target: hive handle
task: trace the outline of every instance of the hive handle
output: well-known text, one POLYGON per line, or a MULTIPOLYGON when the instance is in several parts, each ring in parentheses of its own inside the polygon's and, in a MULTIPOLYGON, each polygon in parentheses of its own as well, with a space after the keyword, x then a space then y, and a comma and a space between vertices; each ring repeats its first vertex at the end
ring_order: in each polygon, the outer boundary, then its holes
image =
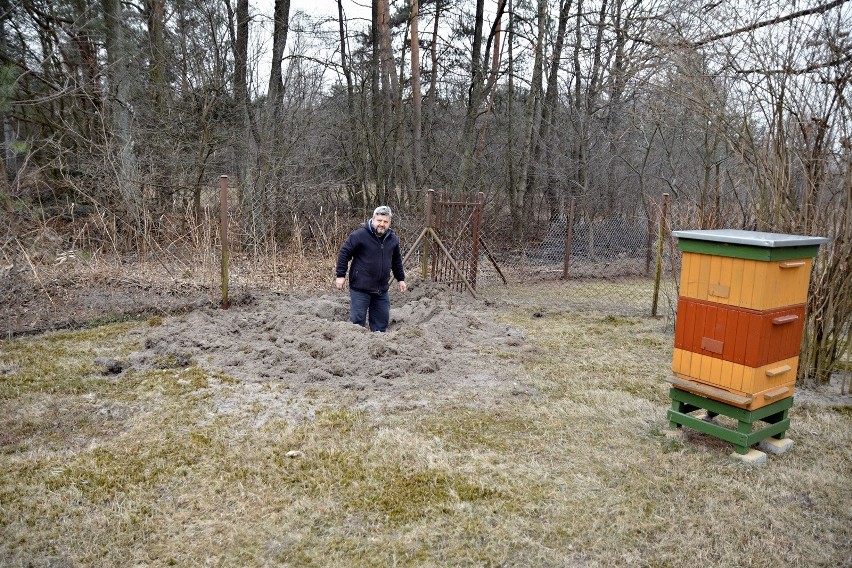
POLYGON ((774 377, 788 372, 792 370, 791 365, 782 365, 784 366, 777 367, 773 369, 768 369, 765 374, 769 377, 774 377))
POLYGON ((730 295, 730 287, 720 283, 713 283, 709 285, 708 290, 709 295, 718 297, 723 298, 728 298, 730 295))
POLYGON ((777 398, 781 398, 783 395, 787 395, 791 390, 787 387, 781 387, 779 388, 765 392, 763 395, 765 400, 770 401, 777 398))
POLYGON ((718 354, 722 354, 724 345, 723 341, 717 340, 710 338, 706 337, 702 337, 701 342, 701 346, 702 350, 710 351, 710 352, 718 354))
POLYGON ((796 268, 800 267, 805 266, 806 263, 803 261, 789 261, 787 262, 783 262, 779 264, 780 268, 796 268))
POLYGON ((789 314, 791 315, 780 316, 772 319, 773 325, 781 325, 793 322, 799 319, 799 316, 795 314, 789 314))

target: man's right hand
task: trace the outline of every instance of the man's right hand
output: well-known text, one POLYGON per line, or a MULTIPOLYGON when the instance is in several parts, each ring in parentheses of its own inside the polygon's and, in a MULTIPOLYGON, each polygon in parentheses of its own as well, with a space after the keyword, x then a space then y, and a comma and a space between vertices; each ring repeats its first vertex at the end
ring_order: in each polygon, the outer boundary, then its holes
POLYGON ((335 285, 338 290, 343 290, 345 282, 345 277, 338 277, 337 279, 336 277, 335 285))

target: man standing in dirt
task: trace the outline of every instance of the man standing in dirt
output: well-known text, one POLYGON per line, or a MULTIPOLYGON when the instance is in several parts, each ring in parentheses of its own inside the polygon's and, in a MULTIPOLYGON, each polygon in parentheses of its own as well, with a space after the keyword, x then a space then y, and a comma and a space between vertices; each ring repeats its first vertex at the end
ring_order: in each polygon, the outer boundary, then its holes
POLYGON ((398 238, 391 229, 392 213, 390 207, 382 205, 375 209, 372 218, 350 234, 340 249, 336 267, 336 289, 343 290, 348 265, 350 261, 349 274, 350 304, 350 321, 365 327, 368 311, 370 331, 386 332, 390 317, 390 301, 389 288, 391 271, 397 280, 400 292, 405 292, 407 288, 398 238))

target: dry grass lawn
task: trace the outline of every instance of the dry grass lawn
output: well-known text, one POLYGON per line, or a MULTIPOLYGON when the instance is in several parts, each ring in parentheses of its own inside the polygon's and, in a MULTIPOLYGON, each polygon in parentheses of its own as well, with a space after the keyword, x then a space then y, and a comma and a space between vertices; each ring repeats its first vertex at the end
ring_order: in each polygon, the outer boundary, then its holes
POLYGON ((312 421, 259 420, 267 408, 289 398, 287 385, 270 381, 244 412, 216 413, 216 399, 239 397, 246 384, 193 366, 103 376, 92 362, 99 357, 121 358, 137 347, 131 329, 157 322, 125 323, 1 342, 0 358, 0 566, 538 566, 849 566, 852 555, 852 499, 850 495, 852 408, 844 404, 796 403, 791 411, 792 450, 756 467, 730 459, 731 445, 691 431, 684 440, 667 437, 668 375, 673 340, 669 323, 648 318, 619 317, 561 308, 559 287, 503 289, 493 298, 495 316, 523 329, 533 349, 509 352, 497 346, 482 345, 482 359, 516 367, 512 395, 489 406, 463 400, 372 413, 355 411, 339 398, 320 391, 306 395, 317 410, 312 421))

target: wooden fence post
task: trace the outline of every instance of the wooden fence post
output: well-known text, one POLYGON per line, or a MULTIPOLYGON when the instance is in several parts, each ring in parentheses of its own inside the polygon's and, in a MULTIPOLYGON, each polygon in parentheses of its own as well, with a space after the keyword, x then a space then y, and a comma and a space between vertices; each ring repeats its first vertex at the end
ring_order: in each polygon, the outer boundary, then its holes
POLYGON ((669 201, 669 193, 663 193, 663 199, 660 216, 658 235, 656 267, 654 283, 654 291, 652 307, 652 317, 657 317, 659 292, 662 270, 663 245, 666 232, 666 224, 667 212, 669 201))
POLYGON ((566 233, 564 257, 563 266, 562 279, 568 279, 570 254, 573 240, 573 228, 576 203, 576 198, 572 196, 570 204, 569 212, 566 218, 566 233))
POLYGON ((228 309, 230 305, 228 295, 229 284, 228 281, 229 246, 228 225, 228 175, 220 175, 220 228, 221 250, 221 308, 228 309))

